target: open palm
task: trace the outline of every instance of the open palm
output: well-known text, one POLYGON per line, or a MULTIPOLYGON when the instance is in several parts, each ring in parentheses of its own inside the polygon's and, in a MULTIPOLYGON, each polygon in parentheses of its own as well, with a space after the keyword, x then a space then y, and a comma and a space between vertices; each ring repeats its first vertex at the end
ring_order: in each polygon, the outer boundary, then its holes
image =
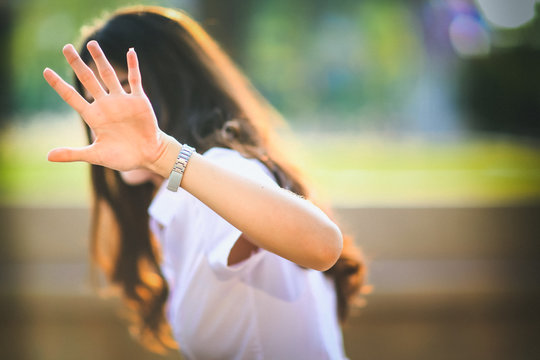
POLYGON ((143 90, 137 57, 133 49, 127 52, 128 78, 131 91, 128 93, 124 91, 113 68, 108 61, 96 41, 89 41, 88 47, 102 80, 108 91, 103 88, 92 70, 82 60, 72 45, 66 45, 63 50, 64 55, 78 78, 90 95, 94 98, 94 102, 89 102, 71 86, 52 70, 47 68, 44 72, 45 79, 64 100, 77 111, 92 130, 95 139, 91 145, 80 148, 57 148, 50 151, 48 157, 50 161, 70 162, 75 161, 84 161, 122 171, 145 167, 157 160, 165 146, 164 135, 158 127, 156 118, 151 105, 143 90))

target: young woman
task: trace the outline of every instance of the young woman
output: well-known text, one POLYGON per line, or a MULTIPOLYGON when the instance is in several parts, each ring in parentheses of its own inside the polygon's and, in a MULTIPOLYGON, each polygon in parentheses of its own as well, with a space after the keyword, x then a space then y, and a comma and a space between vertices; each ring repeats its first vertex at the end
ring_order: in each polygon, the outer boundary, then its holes
POLYGON ((91 164, 94 195, 92 231, 92 255, 133 312, 132 332, 148 348, 159 352, 178 346, 187 359, 345 359, 339 322, 345 320, 349 306, 361 288, 364 272, 359 251, 328 216, 311 202, 299 176, 286 162, 272 141, 271 128, 278 116, 197 23, 182 12, 164 8, 139 6, 119 10, 107 19, 86 30, 79 54, 71 44, 62 50, 76 76, 74 89, 50 69, 45 69, 44 77, 62 98, 80 114, 87 126, 90 145, 82 148, 56 148, 48 154, 49 161, 84 161, 91 164))

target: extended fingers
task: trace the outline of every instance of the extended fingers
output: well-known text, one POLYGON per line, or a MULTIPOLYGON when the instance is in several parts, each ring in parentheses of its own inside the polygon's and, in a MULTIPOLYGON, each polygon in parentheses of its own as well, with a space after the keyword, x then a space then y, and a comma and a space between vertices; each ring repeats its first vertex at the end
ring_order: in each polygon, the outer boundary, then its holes
POLYGON ((130 86, 132 94, 141 95, 143 91, 140 71, 139 68, 138 59, 135 50, 132 48, 130 48, 127 54, 128 72, 128 79, 130 86))
POLYGON ((44 77, 51 87, 60 95, 62 99, 78 112, 82 113, 87 105, 89 105, 87 101, 70 85, 64 81, 61 77, 52 70, 48 68, 46 68, 43 73, 44 77))
POLYGON ((105 90, 102 88, 99 82, 90 68, 84 63, 75 49, 70 43, 63 48, 63 54, 75 73, 77 77, 94 98, 97 99, 102 96, 106 94, 105 90))
POLYGON ((96 65, 99 72, 101 78, 110 91, 108 92, 118 93, 123 92, 122 87, 114 70, 96 40, 91 40, 93 41, 88 42, 87 47, 96 65))

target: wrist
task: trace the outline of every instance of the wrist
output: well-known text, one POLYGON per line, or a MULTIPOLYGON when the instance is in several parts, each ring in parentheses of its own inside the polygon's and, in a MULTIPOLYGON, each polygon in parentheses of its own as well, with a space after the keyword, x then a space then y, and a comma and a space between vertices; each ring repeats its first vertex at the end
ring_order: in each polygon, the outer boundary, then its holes
POLYGON ((164 133, 161 133, 162 143, 156 160, 146 166, 149 170, 153 172, 166 179, 168 178, 174 166, 179 153, 182 149, 182 145, 178 141, 172 137, 164 133))

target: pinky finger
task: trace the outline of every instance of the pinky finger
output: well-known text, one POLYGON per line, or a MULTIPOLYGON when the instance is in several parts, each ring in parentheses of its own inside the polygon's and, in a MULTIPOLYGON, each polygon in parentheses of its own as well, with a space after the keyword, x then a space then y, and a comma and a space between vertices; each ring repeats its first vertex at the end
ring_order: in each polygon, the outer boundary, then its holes
POLYGON ((69 162, 82 161, 90 163, 95 164, 94 154, 92 151, 92 145, 87 145, 89 146, 78 148, 67 148, 69 147, 51 149, 47 156, 48 160, 52 162, 69 162))
POLYGON ((140 73, 137 55, 134 49, 130 48, 127 54, 128 74, 128 79, 131 89, 131 93, 139 95, 144 93, 142 86, 141 74, 140 73))
POLYGON ((79 113, 82 113, 87 105, 89 105, 87 101, 70 85, 66 82, 57 74, 53 70, 46 68, 43 73, 44 78, 49 84, 60 96, 63 100, 79 113))

